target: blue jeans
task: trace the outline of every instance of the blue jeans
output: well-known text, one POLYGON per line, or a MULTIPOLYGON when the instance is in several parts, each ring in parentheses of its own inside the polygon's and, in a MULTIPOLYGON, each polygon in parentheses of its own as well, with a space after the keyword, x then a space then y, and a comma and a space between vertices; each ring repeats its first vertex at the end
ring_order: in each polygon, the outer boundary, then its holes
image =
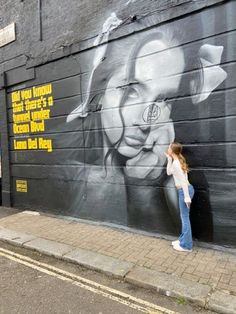
MULTIPOLYGON (((192 249, 193 244, 192 243, 192 234, 190 220, 189 216, 190 210, 186 205, 184 201, 184 193, 182 188, 177 190, 178 192, 178 198, 180 211, 181 223, 182 227, 181 234, 179 238, 180 244, 181 247, 185 249, 192 249)), ((189 194, 191 199, 191 201, 194 195, 194 189, 192 185, 190 183, 189 188, 189 194)))

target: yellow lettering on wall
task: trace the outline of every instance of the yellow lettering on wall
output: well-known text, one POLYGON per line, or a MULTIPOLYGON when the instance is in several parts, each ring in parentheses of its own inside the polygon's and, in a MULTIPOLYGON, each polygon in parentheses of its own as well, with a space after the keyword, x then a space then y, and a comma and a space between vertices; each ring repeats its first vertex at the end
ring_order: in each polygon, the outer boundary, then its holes
POLYGON ((47 84, 45 85, 34 87, 33 88, 33 97, 38 97, 51 94, 52 92, 52 86, 51 84, 47 84))
POLYGON ((27 141, 25 140, 15 140, 14 138, 13 145, 15 150, 26 150, 27 148, 27 141))
POLYGON ((13 122, 12 126, 13 134, 15 135, 24 134, 28 136, 23 138, 13 140, 13 146, 15 150, 21 150, 25 149, 32 150, 45 150, 48 152, 52 152, 53 149, 52 144, 52 139, 46 139, 42 137, 30 138, 29 135, 31 133, 40 133, 45 132, 45 120, 50 119, 50 112, 53 105, 52 84, 48 83, 40 86, 35 86, 17 91, 11 92, 12 112, 12 118, 13 122))
POLYGON ((31 89, 27 89, 25 90, 21 90, 21 99, 24 100, 32 98, 32 90, 31 89))
POLYGON ((25 122, 29 122, 30 120, 30 112, 28 111, 29 112, 18 114, 13 114, 13 122, 16 123, 25 122))
POLYGON ((48 105, 51 106, 53 105, 53 98, 54 97, 50 96, 48 98, 48 105))
POLYGON ((31 112, 31 116, 32 120, 40 120, 49 119, 50 115, 50 110, 48 109, 40 109, 42 110, 38 111, 31 112))
POLYGON ((32 110, 37 109, 37 100, 26 100, 25 103, 25 109, 28 110, 32 110))
POLYGON ((14 102, 20 101, 21 97, 20 95, 20 91, 15 91, 11 93, 11 101, 14 102))
POLYGON ((30 128, 31 132, 41 132, 45 131, 45 125, 44 121, 38 122, 31 121, 30 124, 30 128))
POLYGON ((30 128, 29 124, 19 124, 19 125, 14 123, 13 126, 13 132, 14 134, 18 134, 29 133, 30 132, 30 128))
POLYGON ((28 190, 27 181, 25 180, 16 180, 16 191, 18 192, 22 192, 26 193, 28 190))
POLYGON ((34 139, 28 138, 27 143, 28 141, 28 148, 29 150, 38 149, 38 143, 37 138, 34 139))
POLYGON ((44 149, 48 151, 48 152, 52 152, 52 141, 53 140, 49 139, 40 138, 38 139, 39 149, 44 149))

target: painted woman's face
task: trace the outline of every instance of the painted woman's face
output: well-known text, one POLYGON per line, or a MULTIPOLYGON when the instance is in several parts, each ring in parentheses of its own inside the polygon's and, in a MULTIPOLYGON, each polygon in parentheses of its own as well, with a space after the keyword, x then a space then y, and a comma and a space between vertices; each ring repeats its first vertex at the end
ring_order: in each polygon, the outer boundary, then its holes
POLYGON ((110 142, 114 144, 121 139, 118 149, 119 153, 131 159, 137 159, 144 151, 155 154, 157 160, 159 157, 159 165, 165 162, 164 152, 170 142, 174 141, 173 134, 173 126, 170 120, 171 107, 167 99, 177 94, 184 68, 184 56, 181 48, 176 48, 168 49, 168 45, 161 40, 154 40, 147 43, 139 50, 134 66, 134 76, 127 87, 126 66, 120 67, 109 81, 103 100, 102 121, 105 132, 110 142), (118 88, 113 87, 126 85, 126 86, 118 88))

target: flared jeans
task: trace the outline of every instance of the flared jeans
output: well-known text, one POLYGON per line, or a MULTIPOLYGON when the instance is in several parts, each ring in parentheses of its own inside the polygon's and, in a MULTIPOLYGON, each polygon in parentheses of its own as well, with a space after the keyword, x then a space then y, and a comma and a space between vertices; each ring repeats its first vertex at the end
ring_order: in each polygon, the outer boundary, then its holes
MULTIPOLYGON (((180 212, 181 224, 181 234, 179 238, 180 244, 182 248, 191 250, 193 245, 192 240, 192 233, 190 219, 189 214, 190 216, 190 208, 188 208, 184 200, 184 193, 182 188, 181 188, 177 190, 178 192, 178 199, 180 212)), ((191 201, 194 195, 194 189, 192 185, 190 184, 188 188, 189 188, 189 195, 191 199, 191 201)))

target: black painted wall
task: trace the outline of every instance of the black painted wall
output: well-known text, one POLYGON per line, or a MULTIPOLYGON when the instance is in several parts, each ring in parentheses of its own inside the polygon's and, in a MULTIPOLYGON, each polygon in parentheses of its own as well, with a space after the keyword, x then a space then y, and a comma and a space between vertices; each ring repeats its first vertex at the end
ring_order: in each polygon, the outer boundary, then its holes
POLYGON ((1 140, 3 156, 3 203, 22 208, 33 208, 76 217, 119 224, 162 234, 178 234, 179 228, 178 209, 175 189, 172 180, 166 176, 164 150, 174 139, 184 144, 184 151, 191 169, 189 176, 196 190, 191 211, 191 219, 194 237, 199 240, 224 245, 236 246, 235 228, 236 224, 235 132, 236 98, 235 87, 236 1, 96 1, 96 5, 91 1, 35 1, 2 1, 2 28, 11 22, 16 21, 17 41, 0 49, 1 91, 1 140), (46 86, 47 90, 39 89, 44 99, 37 109, 18 108, 21 102, 26 107, 25 91, 32 92, 29 101, 40 99, 40 95, 35 95, 33 87, 46 86), (18 134, 16 128, 27 123, 27 113, 31 120, 44 124, 44 131, 25 130, 18 134), (34 113, 39 114, 40 109, 49 110, 44 118, 35 119, 34 113), (48 148, 40 146, 43 140, 48 144, 48 148), (19 116, 26 113, 22 121, 19 116), (106 26, 110 31, 105 34, 106 26))

